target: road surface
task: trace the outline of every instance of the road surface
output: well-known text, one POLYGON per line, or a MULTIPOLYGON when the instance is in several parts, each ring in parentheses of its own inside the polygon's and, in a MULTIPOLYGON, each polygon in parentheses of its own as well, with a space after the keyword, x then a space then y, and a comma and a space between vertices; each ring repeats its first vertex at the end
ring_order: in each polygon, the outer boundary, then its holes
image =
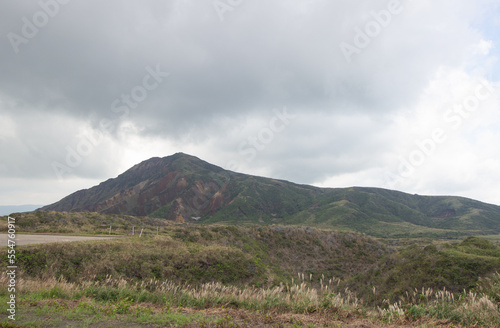
MULTIPOLYGON (((15 238, 16 246, 20 245, 39 244, 43 243, 60 242, 82 241, 91 240, 100 240, 120 238, 121 237, 113 236, 108 237, 106 236, 72 236, 60 235, 28 234, 16 234, 15 238)), ((0 246, 7 246, 8 243, 7 238, 8 240, 7 234, 2 233, 4 234, 0 234, 0 246)))

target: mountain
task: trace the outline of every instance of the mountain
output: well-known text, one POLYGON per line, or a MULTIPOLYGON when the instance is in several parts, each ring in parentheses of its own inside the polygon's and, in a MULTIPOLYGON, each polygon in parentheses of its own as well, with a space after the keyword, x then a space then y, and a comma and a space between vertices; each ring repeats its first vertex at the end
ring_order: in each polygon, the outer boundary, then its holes
POLYGON ((322 188, 296 184, 286 181, 247 175, 226 170, 189 155, 178 153, 164 158, 152 158, 134 166, 116 178, 108 180, 92 188, 78 191, 53 204, 40 208, 43 211, 94 212, 154 217, 181 222, 197 221, 201 223, 307 225, 321 228, 357 231, 380 237, 458 237, 470 235, 500 234, 500 207, 461 197, 412 195, 396 191, 377 188, 322 188))
POLYGON ((304 203, 297 198, 306 198, 305 207, 309 204, 315 193, 321 193, 322 189, 306 186, 299 186, 288 182, 251 176, 228 171, 189 155, 178 153, 174 155, 162 158, 152 158, 133 167, 114 179, 110 179, 90 189, 77 191, 54 204, 40 208, 45 211, 68 211, 75 212, 86 211, 143 216, 161 217, 171 220, 194 220, 191 218, 204 218, 211 217, 221 211, 241 216, 242 221, 253 221, 255 216, 270 217, 274 212, 291 214, 297 211, 296 201, 304 203), (268 198, 264 189, 282 188, 286 191, 283 196, 292 197, 293 201, 282 204, 284 199, 277 200, 270 194, 268 198), (241 205, 241 198, 246 200, 241 205))

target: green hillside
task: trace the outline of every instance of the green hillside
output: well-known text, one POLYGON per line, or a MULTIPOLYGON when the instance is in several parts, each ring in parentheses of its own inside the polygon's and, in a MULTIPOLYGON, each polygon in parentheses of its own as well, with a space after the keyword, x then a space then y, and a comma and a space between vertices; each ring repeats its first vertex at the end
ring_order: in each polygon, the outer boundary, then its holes
POLYGON ((171 221, 200 223, 305 225, 313 227, 360 232, 379 237, 411 237, 456 238, 477 235, 500 235, 500 207, 461 197, 412 195, 396 191, 377 188, 321 188, 296 184, 286 181, 248 175, 228 171, 192 156, 179 153, 165 158, 153 158, 136 165, 114 179, 110 179, 92 188, 79 191, 54 204, 43 207, 42 211, 90 212, 158 218, 171 221))
POLYGON ((288 182, 262 178, 248 178, 236 182, 233 190, 239 191, 233 201, 216 213, 201 222, 210 223, 242 224, 247 223, 304 225, 328 229, 336 229, 361 232, 378 237, 413 237, 458 238, 465 236, 495 234, 500 234, 500 207, 460 197, 410 195, 405 193, 375 188, 322 189, 293 184, 288 182))
MULTIPOLYGON (((416 290, 418 294, 425 294, 422 288, 428 289, 427 293, 444 289, 452 293, 458 293, 476 288, 481 280, 485 281, 496 272, 500 271, 500 247, 494 245, 484 239, 474 237, 470 237, 460 242, 440 244, 434 244, 423 246, 412 245, 386 257, 368 270, 359 274, 349 282, 349 286, 361 294, 369 295, 373 301, 377 295, 370 295, 371 286, 376 286, 378 295, 393 301, 400 299, 407 293, 412 293, 416 290)), ((500 303, 499 289, 490 290, 490 296, 500 303)))

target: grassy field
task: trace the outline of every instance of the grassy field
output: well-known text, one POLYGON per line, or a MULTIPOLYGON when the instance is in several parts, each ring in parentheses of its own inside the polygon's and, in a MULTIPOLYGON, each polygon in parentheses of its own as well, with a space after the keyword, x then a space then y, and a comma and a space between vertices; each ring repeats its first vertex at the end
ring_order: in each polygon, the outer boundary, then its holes
MULTIPOLYGON (((75 284, 53 279, 39 280, 19 280, 19 311, 15 327, 87 327, 91 326, 104 327, 116 326, 125 327, 162 327, 166 326, 217 327, 379 327, 496 327, 500 324, 498 310, 498 300, 493 299, 488 293, 478 292, 451 293, 445 290, 434 291, 427 289, 410 293, 406 300, 373 308, 363 306, 362 301, 348 290, 339 291, 335 281, 325 283, 321 288, 313 287, 306 279, 298 281, 294 284, 266 288, 226 286, 220 283, 207 283, 197 287, 152 279, 134 283, 109 277, 100 282, 81 281, 75 284)), ((497 274, 484 284, 493 284, 498 291, 500 278, 497 274)), ((7 295, 0 295, 2 313, 6 313, 7 295)), ((8 319, 4 319, 3 324, 8 327, 8 319)))
MULTIPOLYGON (((92 241, 24 246, 16 247, 17 280, 16 285, 17 315, 15 323, 7 318, 7 303, 10 294, 5 287, 0 289, 0 327, 338 327, 500 327, 500 248, 496 237, 435 241, 427 239, 403 239, 379 240, 360 233, 330 231, 304 227, 270 226, 179 225, 165 224, 156 231, 157 222, 135 218, 133 223, 147 232, 110 241, 92 241)), ((105 232, 108 224, 118 227, 121 221, 124 233, 130 234, 126 217, 83 214, 55 215, 40 227, 34 215, 16 222, 24 231, 56 232, 62 227, 72 233, 105 232)), ((0 276, 2 286, 8 286, 8 278, 5 272, 0 276)), ((0 253, 6 268, 7 252, 5 247, 0 253)))

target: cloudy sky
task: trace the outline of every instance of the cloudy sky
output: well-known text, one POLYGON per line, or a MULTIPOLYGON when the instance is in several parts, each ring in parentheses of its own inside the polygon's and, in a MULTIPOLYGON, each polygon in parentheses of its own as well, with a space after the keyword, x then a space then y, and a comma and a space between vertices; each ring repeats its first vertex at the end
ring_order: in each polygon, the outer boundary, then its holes
POLYGON ((230 170, 328 187, 374 186, 421 194, 465 196, 500 205, 500 63, 500 8, 497 0, 351 0, 265 0, 142 0, 43 0, 33 1, 1 0, 0 13, 0 205, 49 204, 70 193, 114 177, 140 161, 183 151, 230 170))

